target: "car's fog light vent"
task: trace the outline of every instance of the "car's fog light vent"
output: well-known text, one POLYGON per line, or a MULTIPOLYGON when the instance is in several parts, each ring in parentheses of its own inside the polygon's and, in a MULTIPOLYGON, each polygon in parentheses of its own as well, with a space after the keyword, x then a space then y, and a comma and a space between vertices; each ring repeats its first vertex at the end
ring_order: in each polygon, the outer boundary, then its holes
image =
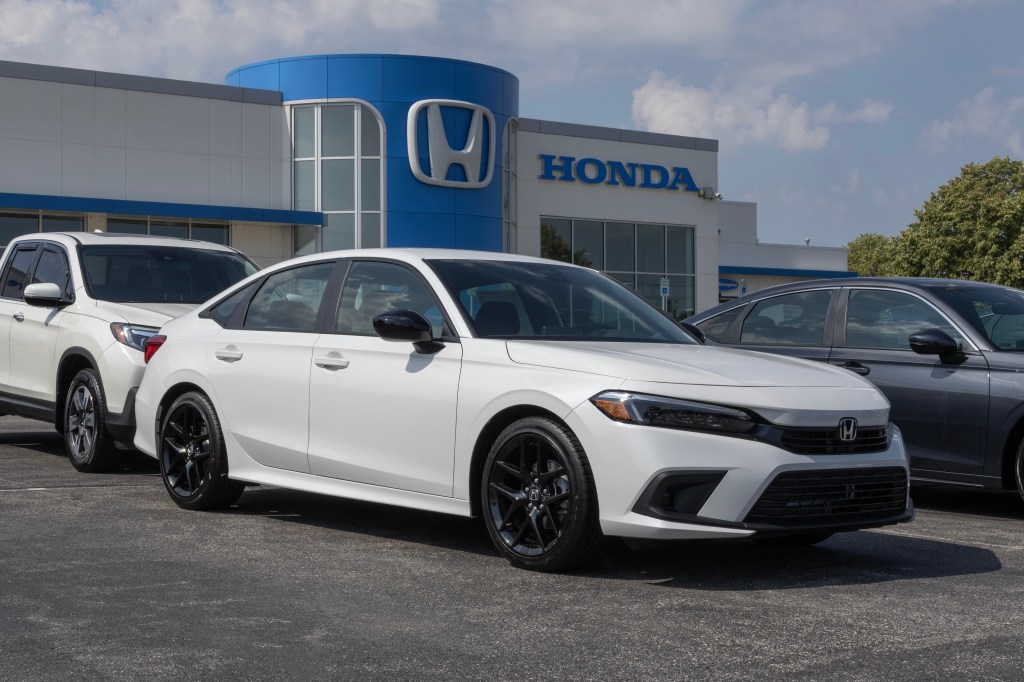
POLYGON ((907 481, 905 469, 897 467, 883 468, 800 471, 785 472, 776 477, 762 495, 743 521, 748 524, 789 527, 838 525, 853 522, 868 522, 885 519, 904 513, 907 502, 907 481))
POLYGON ((725 475, 724 471, 706 472, 666 472, 658 476, 650 483, 633 508, 634 513, 679 521, 683 517, 693 517, 701 509, 725 475))

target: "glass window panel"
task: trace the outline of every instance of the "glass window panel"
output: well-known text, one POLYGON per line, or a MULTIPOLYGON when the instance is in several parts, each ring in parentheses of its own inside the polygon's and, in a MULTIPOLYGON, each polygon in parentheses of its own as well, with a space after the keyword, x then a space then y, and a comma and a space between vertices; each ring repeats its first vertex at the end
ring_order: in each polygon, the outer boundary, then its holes
POLYGON ((667 272, 690 274, 694 272, 694 232, 692 228, 679 226, 667 226, 667 272))
POLYGON ((541 218, 541 257, 570 263, 572 259, 571 242, 571 220, 556 218, 541 218))
POLYGON ((37 247, 22 249, 17 249, 13 258, 11 266, 7 269, 2 295, 3 297, 21 299, 27 274, 37 254, 37 247))
POLYGON ((381 156, 380 126, 374 114, 364 108, 361 108, 360 115, 360 121, 361 129, 360 140, 361 148, 360 153, 362 157, 377 156, 381 156))
POLYGON ((575 264, 600 270, 604 270, 604 246, 603 223, 599 221, 590 221, 576 220, 573 225, 574 230, 573 235, 574 241, 573 260, 575 264))
POLYGON ((116 219, 108 218, 107 223, 107 232, 113 233, 130 234, 139 234, 144 235, 148 233, 146 219, 116 219))
POLYGON ((254 296, 247 310, 243 328, 268 329, 304 332, 316 331, 316 320, 327 284, 335 265, 332 261, 283 270, 269 276, 254 296))
POLYGON ((428 287, 410 270, 397 264, 377 262, 356 262, 346 279, 339 307, 335 331, 353 334, 374 335, 373 318, 382 313, 395 309, 410 309, 420 313, 432 324, 434 337, 439 337, 442 331, 443 315, 428 287))
POLYGON ((744 343, 791 345, 823 345, 825 322, 831 296, 831 290, 816 290, 776 296, 758 302, 743 322, 740 341, 744 343))
POLYGON ((317 227, 310 225, 293 225, 293 248, 295 256, 307 255, 317 252, 317 227))
POLYGON ((361 167, 361 174, 360 178, 361 190, 361 209, 366 210, 380 210, 381 206, 381 194, 380 159, 364 159, 360 161, 361 167))
POLYGON ((298 107, 293 110, 294 142, 294 158, 309 158, 315 156, 315 107, 298 107))
POLYGON ((229 241, 229 229, 227 225, 215 225, 199 224, 193 223, 191 227, 191 235, 192 239, 217 243, 217 244, 228 245, 229 241))
POLYGON ((355 142, 354 105, 332 105, 321 107, 321 156, 325 157, 348 156, 355 156, 355 142))
POLYGON ((249 295, 254 285, 251 284, 239 290, 210 309, 209 316, 217 322, 223 327, 227 325, 241 301, 249 295))
POLYGON ((608 222, 606 226, 607 240, 607 259, 606 266, 608 270, 634 271, 635 267, 635 226, 631 223, 608 222))
POLYGON ((876 290, 856 290, 851 292, 847 311, 846 344, 852 347, 885 348, 909 350, 909 336, 928 328, 938 328, 950 335, 955 341, 962 342, 962 337, 939 312, 915 296, 900 292, 876 290))
POLYGON ((156 236, 182 238, 187 239, 189 235, 189 227, 187 222, 167 221, 151 221, 150 226, 150 234, 156 236))
POLYGON ((32 283, 50 283, 57 284, 61 291, 67 293, 70 274, 66 261, 61 254, 53 250, 45 249, 41 254, 32 277, 32 283))
POLYGON ((665 273, 665 255, 664 226, 658 225, 642 225, 637 225, 637 251, 636 258, 638 271, 644 272, 665 273))
POLYGON ((315 193, 315 161, 295 161, 294 166, 293 197, 295 210, 310 211, 316 210, 315 193))
POLYGON ((376 213, 361 213, 360 238, 360 248, 377 248, 381 246, 380 214, 376 213))
POLYGON ((608 272, 606 274, 631 289, 635 289, 635 274, 631 272, 624 273, 622 272, 608 272))
POLYGON ((39 220, 38 216, 11 214, 0 214, 0 242, 5 246, 15 238, 24 234, 39 232, 39 220))
POLYGON ((666 312, 677 321, 684 319, 695 313, 694 276, 687 276, 671 275, 668 277, 670 285, 666 312))
POLYGON ((706 337, 715 341, 722 341, 726 333, 734 321, 740 314, 746 310, 746 306, 742 305, 698 323, 697 326, 705 333, 706 337))
POLYGON ((84 230, 84 218, 71 216, 48 216, 44 215, 42 218, 42 232, 72 232, 84 230))
POLYGON ((323 227, 322 242, 324 251, 355 248, 355 216, 352 212, 343 214, 325 214, 327 224, 323 227))
POLYGON ((661 275, 641 274, 636 274, 636 292, 642 296, 648 303, 660 310, 661 306, 660 283, 661 275))
POLYGON ((322 164, 321 211, 336 211, 355 210, 355 175, 353 158, 342 160, 324 160, 322 164))

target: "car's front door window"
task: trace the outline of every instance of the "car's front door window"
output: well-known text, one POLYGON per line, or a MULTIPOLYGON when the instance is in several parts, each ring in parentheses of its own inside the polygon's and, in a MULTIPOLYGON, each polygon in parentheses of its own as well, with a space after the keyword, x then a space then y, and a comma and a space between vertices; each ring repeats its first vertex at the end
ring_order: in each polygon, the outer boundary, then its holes
POLYGON ((41 254, 31 279, 31 283, 52 283, 58 286, 65 296, 70 296, 70 272, 66 260, 62 254, 50 248, 46 248, 41 254))
POLYGON ((963 338, 957 331, 939 312, 917 297, 903 292, 883 290, 851 290, 847 309, 846 332, 846 345, 850 347, 871 348, 894 348, 910 350, 909 337, 925 329, 936 328, 946 332, 956 341, 962 343, 963 338))
POLYGON ((431 324, 435 338, 442 337, 443 317, 435 300, 427 287, 413 272, 398 264, 386 262, 363 261, 354 263, 344 285, 336 322, 336 331, 349 334, 375 335, 373 324, 374 317, 390 310, 401 309, 413 310, 424 316, 431 324))

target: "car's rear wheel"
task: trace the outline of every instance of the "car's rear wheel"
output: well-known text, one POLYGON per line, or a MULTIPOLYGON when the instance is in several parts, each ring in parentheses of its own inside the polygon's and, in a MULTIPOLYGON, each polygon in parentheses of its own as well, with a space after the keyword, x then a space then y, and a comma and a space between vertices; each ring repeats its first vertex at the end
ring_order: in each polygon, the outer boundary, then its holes
POLYGON ((162 421, 159 434, 159 464, 164 485, 174 501, 182 508, 197 510, 225 509, 238 499, 244 489, 244 483, 228 479, 228 464, 221 426, 213 406, 206 396, 198 392, 189 392, 177 398, 171 405, 162 421))
POLYGON ((63 417, 63 426, 66 450, 70 461, 77 470, 89 473, 108 471, 117 464, 119 456, 112 439, 106 430, 104 418, 106 413, 105 394, 94 369, 88 368, 78 372, 67 389, 63 417))
POLYGON ((755 537, 756 541, 764 545, 779 547, 802 547, 814 545, 824 541, 834 534, 830 532, 821 532, 811 533, 809 532, 779 536, 755 537))
POLYGON ((1014 463, 1014 477, 1019 495, 1024 499, 1024 439, 1022 439, 1018 447, 1014 463))
POLYGON ((528 417, 516 421, 505 429, 493 444, 484 465, 481 492, 484 519, 490 536, 501 553, 515 566, 538 571, 559 571, 581 566, 591 562, 600 550, 602 538, 598 517, 598 501, 589 463, 582 447, 573 433, 562 424, 545 417, 528 417))

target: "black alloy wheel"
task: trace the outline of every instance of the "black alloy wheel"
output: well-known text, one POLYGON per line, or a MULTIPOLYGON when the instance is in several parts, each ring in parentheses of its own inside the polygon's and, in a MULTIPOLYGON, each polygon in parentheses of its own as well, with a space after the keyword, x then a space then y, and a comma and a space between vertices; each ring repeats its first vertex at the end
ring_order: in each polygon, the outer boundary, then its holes
POLYGON ((555 571, 581 566, 591 561, 600 549, 602 536, 599 528, 597 498, 588 461, 578 440, 564 425, 544 417, 528 417, 514 423, 504 430, 492 447, 485 464, 481 497, 486 525, 495 545, 514 565, 532 570, 555 571))
POLYGON ((111 438, 106 431, 104 419, 106 411, 105 396, 96 373, 91 367, 78 372, 67 389, 63 417, 63 428, 66 451, 70 461, 77 470, 88 473, 107 471, 114 468, 118 460, 118 454, 111 438))
POLYGON ((226 508, 236 501, 244 489, 244 484, 228 478, 227 460, 220 423, 212 405, 206 396, 197 392, 189 392, 177 398, 167 411, 158 435, 160 471, 166 488, 174 501, 183 508, 195 510, 209 510, 226 508))
POLYGON ((1014 463, 1014 478, 1018 492, 1023 500, 1024 498, 1024 439, 1022 439, 1018 447, 1014 463))

